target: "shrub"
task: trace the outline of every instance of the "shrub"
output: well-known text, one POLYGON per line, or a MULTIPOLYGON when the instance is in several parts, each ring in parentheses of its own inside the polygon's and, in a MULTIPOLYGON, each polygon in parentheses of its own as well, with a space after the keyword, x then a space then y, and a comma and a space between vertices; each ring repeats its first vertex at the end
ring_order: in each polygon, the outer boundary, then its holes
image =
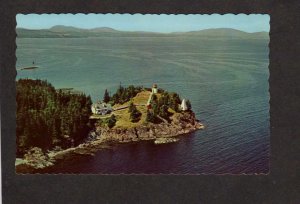
POLYGON ((114 127, 116 123, 116 121, 117 121, 115 116, 113 113, 112 115, 107 121, 107 126, 110 128, 114 127))

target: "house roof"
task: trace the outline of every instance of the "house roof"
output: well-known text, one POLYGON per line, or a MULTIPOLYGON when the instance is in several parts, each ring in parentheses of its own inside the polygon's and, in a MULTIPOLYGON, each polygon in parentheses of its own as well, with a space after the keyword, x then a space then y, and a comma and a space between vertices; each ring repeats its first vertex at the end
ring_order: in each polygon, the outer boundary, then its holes
POLYGON ((95 103, 91 105, 93 106, 92 107, 100 109, 102 109, 106 108, 111 109, 111 104, 103 103, 95 103))

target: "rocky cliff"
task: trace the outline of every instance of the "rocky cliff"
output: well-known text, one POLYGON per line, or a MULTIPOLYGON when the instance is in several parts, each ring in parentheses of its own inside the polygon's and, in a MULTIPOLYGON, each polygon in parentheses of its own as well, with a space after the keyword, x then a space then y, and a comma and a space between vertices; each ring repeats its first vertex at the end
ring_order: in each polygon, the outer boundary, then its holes
POLYGON ((171 137, 192 132, 204 128, 203 124, 202 124, 195 118, 195 114, 192 112, 183 112, 181 113, 177 113, 170 117, 171 121, 164 121, 158 124, 148 123, 136 127, 130 128, 112 128, 110 129, 106 127, 96 127, 94 134, 97 138, 101 138, 102 142, 127 142, 143 140, 149 140, 159 138, 171 137))

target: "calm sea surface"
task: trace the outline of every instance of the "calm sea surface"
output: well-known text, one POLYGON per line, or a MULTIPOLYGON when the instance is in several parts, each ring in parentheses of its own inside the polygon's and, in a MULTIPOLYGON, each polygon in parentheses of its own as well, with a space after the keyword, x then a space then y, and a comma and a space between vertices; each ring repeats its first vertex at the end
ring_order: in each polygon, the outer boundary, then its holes
POLYGON ((191 100, 193 109, 197 116, 205 125, 207 129, 180 137, 180 142, 164 145, 154 145, 151 141, 118 145, 110 149, 98 151, 94 157, 88 156, 69 159, 59 163, 52 168, 46 170, 47 172, 64 173, 170 173, 182 174, 189 173, 196 174, 203 173, 214 174, 267 173, 269 169, 270 140, 269 125, 269 99, 268 40, 234 40, 174 37, 111 38, 100 38, 56 39, 17 39, 17 68, 31 65, 34 60, 39 69, 18 71, 17 78, 33 78, 46 79, 57 88, 65 88, 72 87, 92 96, 93 100, 101 99, 106 88, 113 94, 120 82, 125 86, 132 84, 150 87, 155 81, 161 88, 177 92, 183 97, 191 100))

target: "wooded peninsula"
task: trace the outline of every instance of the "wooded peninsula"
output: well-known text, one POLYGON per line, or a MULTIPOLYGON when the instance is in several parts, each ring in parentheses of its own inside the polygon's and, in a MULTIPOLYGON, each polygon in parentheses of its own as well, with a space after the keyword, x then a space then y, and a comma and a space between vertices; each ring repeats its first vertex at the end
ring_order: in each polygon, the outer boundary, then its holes
POLYGON ((36 169, 53 165, 56 159, 63 157, 63 155, 73 153, 86 154, 92 154, 108 144, 114 142, 120 143, 144 140, 155 140, 154 144, 160 144, 178 141, 172 137, 205 128, 195 117, 189 100, 181 99, 177 93, 170 93, 162 89, 158 89, 155 83, 152 88, 145 88, 141 86, 132 86, 124 87, 120 85, 115 93, 110 96, 106 89, 102 101, 92 102, 91 97, 79 92, 72 91, 72 89, 56 89, 47 81, 27 79, 21 79, 16 82, 17 92, 17 129, 16 133, 17 139, 17 158, 16 165, 18 172, 26 172, 23 167, 28 167, 36 169))

